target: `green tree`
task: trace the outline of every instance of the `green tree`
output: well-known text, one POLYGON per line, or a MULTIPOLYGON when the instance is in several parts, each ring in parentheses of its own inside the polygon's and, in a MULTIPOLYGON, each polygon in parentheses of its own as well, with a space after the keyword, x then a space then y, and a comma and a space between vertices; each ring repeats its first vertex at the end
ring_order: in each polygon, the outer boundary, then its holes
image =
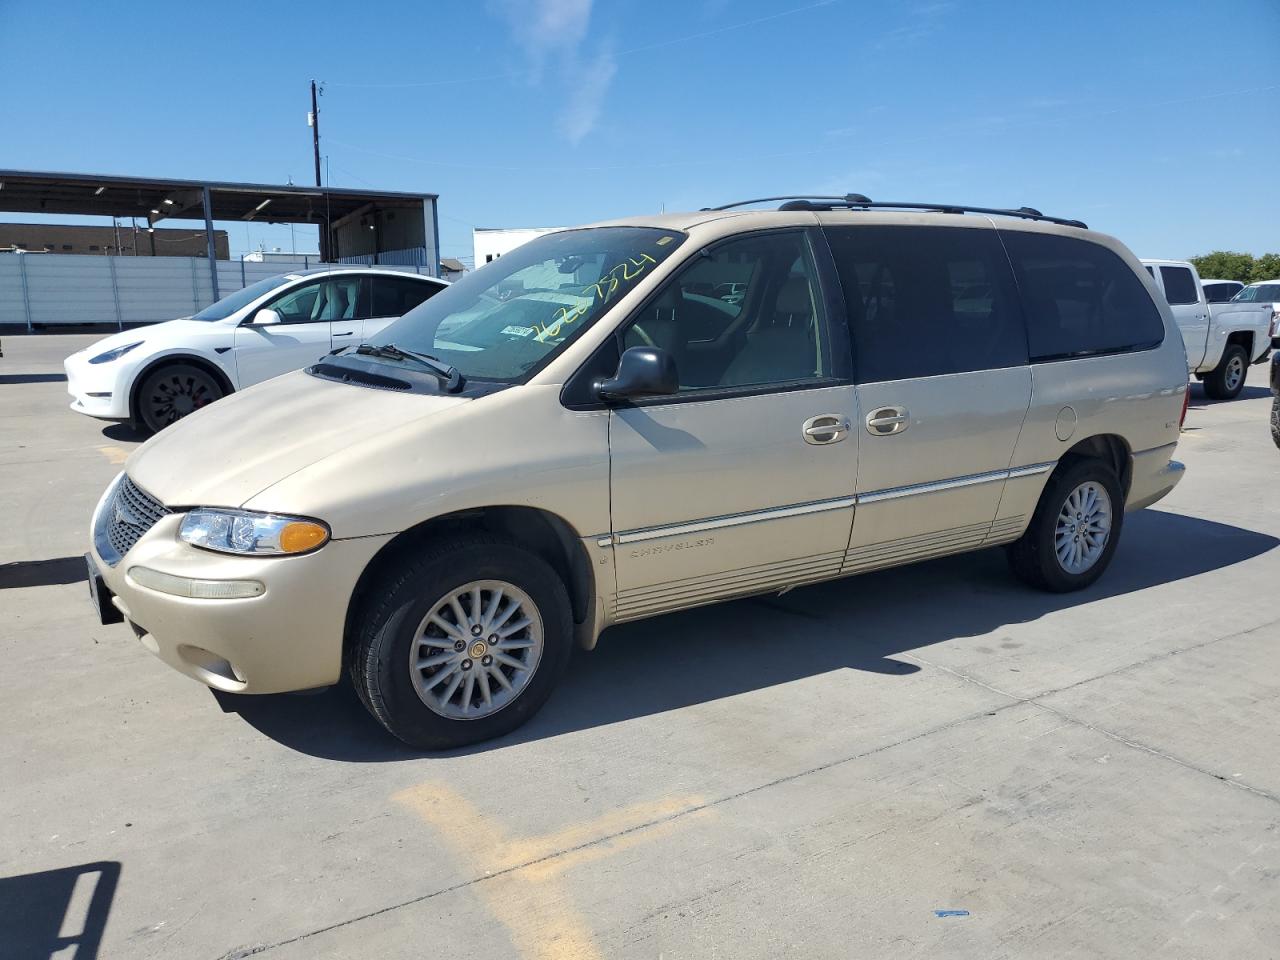
POLYGON ((1227 251, 1215 251, 1205 255, 1190 258, 1190 262, 1194 265, 1202 278, 1232 280, 1248 283, 1255 274, 1255 260, 1251 254, 1227 251))
POLYGON ((1274 253, 1267 253, 1255 259, 1251 270, 1250 282, 1268 281, 1280 279, 1280 254, 1274 253))

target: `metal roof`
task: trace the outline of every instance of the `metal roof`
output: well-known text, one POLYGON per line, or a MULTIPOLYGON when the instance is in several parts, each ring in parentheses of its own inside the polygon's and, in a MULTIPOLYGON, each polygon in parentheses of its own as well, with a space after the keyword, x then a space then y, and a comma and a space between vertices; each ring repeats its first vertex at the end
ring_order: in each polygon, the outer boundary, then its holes
POLYGON ((363 209, 421 205, 426 200, 438 200, 437 194, 306 186, 32 171, 0 170, 0 212, 138 217, 153 223, 166 219, 203 219, 203 188, 209 188, 212 220, 253 220, 276 223, 330 223, 363 209))

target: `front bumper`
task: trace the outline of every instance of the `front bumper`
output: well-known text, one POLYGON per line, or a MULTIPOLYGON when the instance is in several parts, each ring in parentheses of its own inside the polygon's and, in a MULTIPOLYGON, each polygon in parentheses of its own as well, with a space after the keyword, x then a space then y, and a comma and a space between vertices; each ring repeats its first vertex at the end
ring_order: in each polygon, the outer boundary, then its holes
POLYGON ((115 567, 109 567, 95 548, 91 552, 117 607, 138 634, 143 645, 171 667, 218 690, 239 693, 273 693, 327 686, 341 676, 343 636, 349 601, 362 570, 392 535, 332 541, 313 553, 288 557, 237 557, 198 549, 177 539, 183 514, 168 514, 143 535, 115 567), (152 590, 137 583, 127 572, 138 565, 172 576, 197 579, 258 581, 266 587, 262 595, 245 599, 192 599, 152 590))
POLYGON ((97 418, 111 420, 125 420, 129 418, 129 394, 132 381, 129 370, 119 363, 89 364, 89 352, 85 351, 68 357, 63 363, 67 379, 67 390, 72 399, 70 407, 73 411, 97 418))
POLYGON ((1170 458, 1176 447, 1176 443, 1133 454, 1131 458, 1131 470, 1129 490, 1125 510, 1130 511, 1147 507, 1163 498, 1174 489, 1185 473, 1185 465, 1170 458))

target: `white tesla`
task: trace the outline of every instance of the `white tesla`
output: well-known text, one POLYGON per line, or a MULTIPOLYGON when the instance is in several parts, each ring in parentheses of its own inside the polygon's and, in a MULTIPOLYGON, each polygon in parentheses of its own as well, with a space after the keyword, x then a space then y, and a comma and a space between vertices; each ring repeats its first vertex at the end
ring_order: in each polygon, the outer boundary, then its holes
POLYGON ((152 433, 231 392, 308 365, 337 348, 358 344, 446 286, 445 280, 368 267, 314 269, 267 278, 235 292, 190 317, 119 332, 67 358, 64 363, 73 410, 99 419, 129 422, 152 433))

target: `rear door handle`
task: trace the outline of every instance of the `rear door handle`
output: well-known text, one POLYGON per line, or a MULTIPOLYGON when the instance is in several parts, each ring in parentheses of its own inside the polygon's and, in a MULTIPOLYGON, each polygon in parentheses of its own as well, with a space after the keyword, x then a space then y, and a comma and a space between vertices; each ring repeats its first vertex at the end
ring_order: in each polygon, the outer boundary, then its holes
POLYGON ((803 423, 803 435, 806 443, 817 445, 823 445, 838 442, 848 435, 850 425, 848 419, 838 414, 816 415, 803 423))
POLYGON ((347 331, 343 332, 335 332, 331 336, 338 337, 352 336, 354 331, 347 331))
POLYGON ((869 414, 866 419, 866 429, 872 436, 886 436, 900 433, 910 427, 910 415, 905 408, 898 406, 889 406, 876 409, 869 414))

